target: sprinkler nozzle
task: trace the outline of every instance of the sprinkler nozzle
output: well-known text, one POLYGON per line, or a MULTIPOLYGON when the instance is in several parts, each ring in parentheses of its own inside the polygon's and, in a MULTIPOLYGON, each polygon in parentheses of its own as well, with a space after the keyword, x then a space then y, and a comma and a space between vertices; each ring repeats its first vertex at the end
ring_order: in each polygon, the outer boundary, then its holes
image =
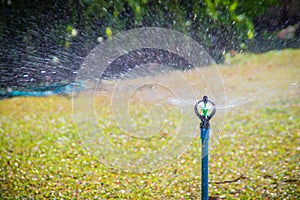
POLYGON ((208 97, 207 96, 203 96, 203 102, 206 104, 208 101, 208 97))
POLYGON ((208 100, 208 98, 207 96, 203 96, 203 99, 196 102, 194 109, 195 113, 200 120, 201 120, 200 127, 203 128, 209 128, 209 120, 215 115, 216 111, 215 105, 212 101, 208 100), (206 106, 207 103, 210 103, 213 107, 213 108, 212 112, 208 115, 208 108, 206 106), (198 105, 202 102, 204 103, 204 107, 202 109, 201 107, 202 113, 201 115, 198 110, 198 105))

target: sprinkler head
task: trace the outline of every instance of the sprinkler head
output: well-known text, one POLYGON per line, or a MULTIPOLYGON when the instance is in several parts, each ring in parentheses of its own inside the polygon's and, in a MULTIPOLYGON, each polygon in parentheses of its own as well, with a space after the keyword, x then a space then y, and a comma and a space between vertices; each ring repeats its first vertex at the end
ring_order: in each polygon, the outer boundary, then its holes
POLYGON ((206 104, 208 101, 208 97, 207 96, 203 96, 203 102, 206 104))
POLYGON ((194 107, 194 109, 195 113, 200 120, 201 120, 200 127, 201 128, 209 128, 209 120, 214 116, 216 112, 216 108, 214 103, 212 101, 208 100, 208 98, 207 96, 203 96, 203 99, 199 101, 197 101, 194 107), (202 102, 204 104, 201 108, 202 114, 200 114, 198 110, 198 105, 202 102), (209 115, 208 110, 212 109, 211 113, 209 115), (208 102, 210 104, 211 104, 208 108, 207 106, 208 102))

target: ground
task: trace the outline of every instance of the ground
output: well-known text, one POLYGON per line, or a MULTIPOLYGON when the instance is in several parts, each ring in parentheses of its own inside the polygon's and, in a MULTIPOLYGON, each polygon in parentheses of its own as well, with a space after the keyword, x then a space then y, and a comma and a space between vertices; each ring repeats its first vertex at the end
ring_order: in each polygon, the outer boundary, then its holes
MULTIPOLYGON (((76 130, 76 125, 72 119, 72 102, 70 98, 58 96, 36 98, 22 97, 0 100, 0 196, 5 199, 30 198, 54 198, 71 199, 75 198, 90 199, 200 199, 201 189, 199 138, 195 137, 187 150, 183 154, 168 165, 151 172, 136 173, 126 172, 108 167, 97 160, 85 147, 76 130)), ((212 146, 210 154, 210 180, 209 191, 211 198, 220 199, 300 199, 300 193, 300 123, 299 119, 300 107, 299 88, 300 50, 286 50, 271 52, 259 55, 243 54, 226 60, 226 64, 213 66, 218 70, 223 81, 228 103, 224 124, 217 141, 212 146), (236 99, 241 101, 234 103, 236 99)), ((190 81, 197 79, 192 71, 184 72, 190 81)), ((167 138, 172 137, 172 127, 166 132, 162 133, 161 137, 167 138)), ((108 126, 105 130, 107 133, 114 132, 115 127, 108 126)), ((154 142, 160 141, 160 137, 154 138, 154 142)), ((209 67, 201 69, 210 71, 209 67)), ((177 118, 171 114, 169 117, 177 118)), ((138 147, 139 143, 133 143, 138 147)))

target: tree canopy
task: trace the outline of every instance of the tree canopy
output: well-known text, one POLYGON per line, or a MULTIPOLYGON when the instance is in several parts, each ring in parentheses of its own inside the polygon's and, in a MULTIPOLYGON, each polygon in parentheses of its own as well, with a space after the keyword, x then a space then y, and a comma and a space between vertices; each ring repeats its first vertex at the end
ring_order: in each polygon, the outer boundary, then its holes
MULTIPOLYGON (((49 76, 53 82, 63 82, 67 83, 75 77, 74 71, 78 69, 83 59, 91 49, 104 39, 110 38, 115 34, 135 28, 144 27, 161 27, 175 30, 190 36, 204 46, 217 62, 222 62, 225 53, 231 50, 255 50, 275 48, 269 45, 276 43, 276 31, 300 21, 300 16, 296 15, 291 17, 284 21, 284 17, 280 16, 280 25, 276 25, 275 30, 269 31, 270 25, 260 26, 271 20, 273 15, 266 15, 274 8, 282 9, 287 7, 288 1, 282 0, 264 0, 260 1, 252 0, 147 0, 71 0, 63 1, 41 0, 24 0, 20 1, 8 0, 2 0, 0 6, 0 39, 1 43, 0 56, 1 61, 0 65, 1 71, 0 87, 4 88, 8 85, 15 86, 14 79, 18 79, 18 86, 29 82, 36 83, 46 82, 49 76), (44 78, 37 75, 42 72, 46 72, 44 78)), ((298 38, 295 44, 295 40, 279 42, 283 46, 300 47, 298 38)), ((299 5, 295 0, 294 7, 299 5)))

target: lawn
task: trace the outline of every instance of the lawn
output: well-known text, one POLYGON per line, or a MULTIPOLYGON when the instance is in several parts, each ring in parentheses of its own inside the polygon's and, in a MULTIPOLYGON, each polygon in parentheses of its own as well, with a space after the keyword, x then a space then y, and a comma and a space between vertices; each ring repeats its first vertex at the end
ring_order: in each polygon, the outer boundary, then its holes
MULTIPOLYGON (((98 160, 94 153, 87 150, 86 145, 78 131, 72 117, 72 99, 60 96, 34 98, 30 97, 22 97, 0 100, 0 198, 5 199, 31 198, 36 199, 50 198, 61 199, 199 199, 201 193, 200 156, 199 136, 192 138, 186 150, 166 164, 150 172, 137 172, 120 170, 98 160)), ((221 126, 219 134, 212 141, 210 156, 210 180, 209 190, 210 196, 216 199, 300 199, 300 193, 300 100, 299 91, 300 50, 286 50, 269 52, 261 55, 243 54, 226 60, 226 65, 215 65, 208 68, 199 68, 201 74, 209 74, 213 69, 218 71, 224 85, 216 90, 223 89, 226 94, 226 108, 219 110, 219 118, 212 119, 212 123, 221 126)), ((112 113, 104 109, 110 99, 103 98, 96 109, 99 109, 99 125, 103 127, 103 132, 121 148, 125 148, 129 151, 145 151, 162 147, 173 138, 177 129, 171 124, 160 130, 148 140, 146 145, 137 139, 119 141, 121 132, 117 125, 111 124, 112 113)), ((196 88, 199 80, 191 69, 186 72, 179 72, 196 88)), ((167 112, 166 120, 171 120, 174 124, 178 123, 176 106, 170 105, 167 112)), ((137 117, 138 121, 130 122, 143 125, 150 123, 147 119, 137 117)), ((130 102, 134 111, 139 106, 137 102, 130 102)), ((174 75, 170 74, 166 79, 174 82, 174 75)), ((195 118, 196 123, 192 129, 197 130, 198 122, 195 118)), ((140 116, 140 112, 135 112, 136 116, 140 116)), ((106 91, 105 96, 112 94, 106 91)), ((198 98, 203 97, 198 94, 198 98)))

